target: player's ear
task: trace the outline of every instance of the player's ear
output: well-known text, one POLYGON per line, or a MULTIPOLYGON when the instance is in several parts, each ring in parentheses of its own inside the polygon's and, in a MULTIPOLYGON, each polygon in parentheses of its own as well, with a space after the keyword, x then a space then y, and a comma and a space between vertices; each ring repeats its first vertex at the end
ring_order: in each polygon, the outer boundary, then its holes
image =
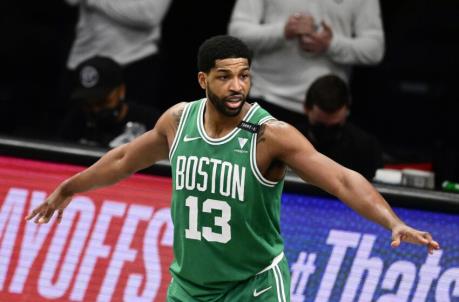
POLYGON ((201 71, 201 72, 198 73, 198 80, 199 84, 201 87, 201 88, 205 90, 207 86, 207 74, 201 71))

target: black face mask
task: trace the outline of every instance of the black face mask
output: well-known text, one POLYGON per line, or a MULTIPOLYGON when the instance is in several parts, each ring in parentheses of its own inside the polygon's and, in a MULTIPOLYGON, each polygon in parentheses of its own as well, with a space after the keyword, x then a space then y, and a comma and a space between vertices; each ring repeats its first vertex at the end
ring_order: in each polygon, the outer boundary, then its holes
POLYGON ((123 102, 120 102, 116 107, 112 108, 107 108, 99 110, 100 111, 90 113, 90 120, 97 126, 95 127, 106 128, 110 128, 116 125, 118 122, 117 120, 121 110, 123 102))
POLYGON ((310 129, 311 138, 315 144, 314 145, 319 149, 326 149, 331 147, 339 142, 342 136, 343 130, 343 125, 339 124, 337 125, 327 126, 323 124, 319 123, 318 124, 310 125, 309 129, 310 129))

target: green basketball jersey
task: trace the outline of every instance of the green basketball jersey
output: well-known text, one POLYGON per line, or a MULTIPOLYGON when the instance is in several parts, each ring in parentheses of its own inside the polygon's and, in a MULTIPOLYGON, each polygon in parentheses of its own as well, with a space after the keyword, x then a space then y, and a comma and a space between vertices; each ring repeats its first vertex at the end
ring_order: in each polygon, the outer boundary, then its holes
POLYGON ((199 297, 204 301, 210 300, 226 291, 238 282, 248 279, 270 265, 271 261, 283 251, 283 241, 280 234, 280 203, 283 181, 275 182, 265 179, 258 169, 256 162, 256 146, 257 134, 254 128, 273 118, 264 110, 258 104, 254 103, 244 118, 246 127, 237 127, 222 138, 214 139, 206 134, 203 123, 203 118, 206 98, 186 105, 169 155, 172 169, 173 191, 171 214, 174 225, 174 260, 170 269, 175 282, 179 282, 192 296, 199 297))

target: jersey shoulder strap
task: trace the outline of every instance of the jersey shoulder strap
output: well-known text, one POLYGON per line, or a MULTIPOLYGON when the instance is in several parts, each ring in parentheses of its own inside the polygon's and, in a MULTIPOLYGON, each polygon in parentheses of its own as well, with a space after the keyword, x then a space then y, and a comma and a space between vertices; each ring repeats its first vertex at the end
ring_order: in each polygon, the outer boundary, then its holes
POLYGON ((186 129, 189 122, 195 120, 201 104, 205 99, 200 99, 202 100, 197 100, 186 104, 184 109, 181 114, 179 124, 173 141, 169 153, 169 160, 171 160, 173 156, 178 144, 182 138, 184 129, 186 129))
POLYGON ((243 127, 250 128, 249 131, 253 131, 256 130, 255 133, 258 133, 260 126, 266 122, 272 120, 276 120, 269 112, 256 103, 252 103, 254 104, 251 106, 255 106, 257 107, 253 115, 248 119, 244 122, 248 125, 244 125, 243 127))
POLYGON ((256 103, 254 103, 253 106, 257 106, 256 111, 247 121, 249 123, 254 126, 253 128, 257 127, 257 132, 253 133, 251 140, 250 147, 250 163, 253 174, 260 184, 267 187, 274 187, 283 183, 279 181, 273 181, 266 179, 258 168, 257 163, 257 156, 256 158, 257 150, 257 139, 259 134, 258 132, 263 124, 271 120, 276 120, 269 112, 262 108, 256 103))

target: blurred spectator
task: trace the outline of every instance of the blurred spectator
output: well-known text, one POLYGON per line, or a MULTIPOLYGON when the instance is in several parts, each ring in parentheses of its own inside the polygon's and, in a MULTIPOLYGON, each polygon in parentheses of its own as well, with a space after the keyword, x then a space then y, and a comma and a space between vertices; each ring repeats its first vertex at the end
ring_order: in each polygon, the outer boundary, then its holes
POLYGON ((128 88, 126 92, 128 97, 143 104, 155 106, 159 104, 160 74, 160 54, 161 24, 172 0, 66 0, 70 5, 79 5, 79 19, 76 29, 76 36, 68 61, 68 67, 72 70, 84 60, 97 55, 110 57, 123 67, 125 81, 128 88))
POLYGON ((377 139, 356 126, 347 120, 350 110, 351 97, 346 83, 339 77, 335 75, 327 75, 319 78, 313 83, 308 91, 304 105, 304 110, 306 117, 302 123, 298 125, 298 129, 307 137, 317 150, 341 164, 347 167, 357 171, 370 180, 373 178, 377 169, 383 167, 382 156, 382 151, 379 143, 377 139))
POLYGON ((348 78, 351 64, 375 64, 381 61, 384 53, 384 37, 378 0, 289 0, 275 1, 253 0, 237 0, 228 29, 230 34, 240 38, 254 51, 254 59, 252 67, 253 83, 250 97, 259 99, 261 104, 278 118, 295 124, 301 117, 304 96, 311 83, 320 76, 331 73, 336 74, 344 79, 348 78))
POLYGON ((65 118, 58 135, 61 139, 73 141, 92 146, 107 147, 113 147, 128 142, 137 136, 152 128, 161 114, 150 107, 125 100, 126 86, 123 81, 122 68, 112 59, 104 57, 95 57, 81 63, 77 68, 76 75, 77 83, 71 97, 72 106, 65 118))

